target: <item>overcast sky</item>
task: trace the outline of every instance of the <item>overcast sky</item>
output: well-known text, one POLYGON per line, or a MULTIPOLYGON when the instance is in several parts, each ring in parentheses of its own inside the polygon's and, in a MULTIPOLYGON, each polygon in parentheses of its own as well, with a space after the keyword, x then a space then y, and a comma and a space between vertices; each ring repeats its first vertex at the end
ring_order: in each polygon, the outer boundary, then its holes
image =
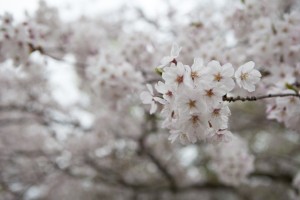
MULTIPOLYGON (((73 19, 83 14, 92 16, 102 12, 108 12, 114 10, 123 5, 136 6, 141 7, 145 11, 148 16, 154 16, 164 11, 165 7, 164 8, 163 0, 45 0, 48 4, 56 6, 60 8, 61 12, 61 16, 65 19, 73 19)), ((6 10, 14 15, 16 19, 22 19, 24 16, 24 9, 31 13, 37 8, 39 0, 0 0, 0 14, 4 13, 6 10)), ((170 0, 171 3, 182 12, 186 12, 191 9, 194 5, 195 0, 170 0)), ((224 4, 227 0, 197 0, 195 1, 206 3, 210 3, 215 2, 219 5, 224 4)))

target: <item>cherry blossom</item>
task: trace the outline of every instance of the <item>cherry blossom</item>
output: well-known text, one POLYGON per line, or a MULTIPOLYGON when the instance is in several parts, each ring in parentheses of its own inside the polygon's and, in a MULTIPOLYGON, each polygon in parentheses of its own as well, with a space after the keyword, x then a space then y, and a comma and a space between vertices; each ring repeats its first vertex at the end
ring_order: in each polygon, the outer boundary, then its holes
POLYGON ((170 56, 168 56, 164 57, 161 61, 161 66, 160 64, 159 68, 162 68, 168 65, 173 62, 173 63, 177 64, 176 58, 178 57, 181 50, 182 49, 178 44, 174 43, 173 42, 172 48, 170 54, 170 56))
POLYGON ((245 89, 250 92, 256 91, 255 90, 255 84, 256 84, 260 81, 261 75, 261 74, 258 70, 254 69, 254 62, 251 61, 239 67, 237 71, 235 72, 235 76, 238 86, 245 89))
POLYGON ((209 81, 214 83, 221 88, 224 89, 225 92, 230 92, 235 86, 235 84, 233 78, 232 78, 234 74, 234 69, 230 63, 229 65, 229 63, 222 66, 220 64, 218 61, 212 61, 207 64, 207 68, 209 69, 208 75, 206 76, 209 81))
POLYGON ((189 84, 190 80, 190 75, 189 77, 188 73, 190 70, 190 68, 186 65, 181 64, 180 62, 176 64, 178 65, 173 64, 172 63, 170 67, 164 69, 164 71, 162 75, 162 77, 167 84, 173 85, 173 84, 177 87, 181 86, 184 84, 189 84))
POLYGON ((65 20, 62 8, 50 6, 41 0, 36 11, 27 12, 22 18, 6 13, 0 13, 0 199, 83 199, 192 199, 242 199, 246 197, 252 199, 268 198, 273 200, 290 199, 299 199, 300 87, 300 5, 298 0, 273 0, 243 0, 204 4, 201 0, 192 2, 194 6, 181 7, 180 2, 158 2, 161 7, 155 16, 131 2, 120 9, 95 16, 85 13, 73 19, 65 20))
POLYGON ((148 91, 145 91, 140 94, 140 97, 144 104, 149 104, 151 105, 150 114, 153 114, 157 109, 157 102, 161 101, 160 98, 154 96, 153 87, 149 84, 145 85, 147 86, 148 91))
MULTIPOLYGON (((147 85, 150 92, 141 92, 141 98, 144 104, 151 104, 150 115, 157 111, 157 103, 161 104, 162 108, 160 113, 164 119, 161 127, 169 129, 171 134, 169 140, 173 143, 178 137, 182 143, 194 143, 198 140, 212 142, 219 138, 218 141, 228 141, 231 134, 227 131, 229 118, 231 113, 229 108, 223 100, 224 95, 233 90, 235 83, 233 79, 234 69, 230 63, 221 66, 219 62, 214 60, 205 64, 201 58, 195 58, 192 66, 186 65, 179 61, 177 61, 169 66, 164 68, 162 72, 161 77, 164 82, 160 81, 154 86, 159 95, 155 96, 151 86, 147 85)), ((254 62, 248 62, 237 69, 236 76, 237 82, 247 86, 256 83, 260 80, 260 73, 254 69, 254 62), (237 73, 246 73, 246 79, 241 80, 237 78, 237 73)), ((250 88, 255 89, 254 85, 250 88)))
POLYGON ((245 148, 245 141, 241 138, 236 136, 229 142, 221 143, 215 149, 213 148, 209 149, 210 152, 213 159, 212 162, 215 171, 219 176, 220 180, 224 182, 229 185, 233 185, 237 186, 237 185, 245 182, 248 174, 254 170, 254 156, 249 153, 247 148, 245 148), (226 151, 222 150, 226 148, 226 151))

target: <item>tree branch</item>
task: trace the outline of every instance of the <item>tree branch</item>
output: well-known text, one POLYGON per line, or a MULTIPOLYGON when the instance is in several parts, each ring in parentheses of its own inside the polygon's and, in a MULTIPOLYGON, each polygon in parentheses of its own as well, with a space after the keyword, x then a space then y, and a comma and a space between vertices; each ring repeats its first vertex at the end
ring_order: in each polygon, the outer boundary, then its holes
POLYGON ((175 179, 171 173, 169 171, 165 165, 161 162, 159 158, 157 158, 155 154, 145 145, 147 137, 151 132, 156 132, 157 128, 157 122, 155 118, 155 116, 148 116, 150 123, 151 126, 150 127, 145 129, 146 131, 144 132, 139 140, 139 145, 141 152, 142 153, 143 153, 149 158, 152 163, 156 165, 157 168, 161 173, 164 177, 169 183, 170 190, 175 193, 178 189, 178 187, 175 179))
POLYGON ((223 101, 233 102, 238 101, 255 101, 269 98, 282 97, 290 97, 294 96, 295 97, 299 97, 300 99, 300 94, 292 93, 287 93, 285 94, 272 94, 257 96, 249 96, 243 97, 239 96, 235 97, 227 97, 225 94, 223 97, 223 101))
MULTIPOLYGON (((46 126, 48 126, 52 123, 58 124, 71 127, 71 128, 75 128, 80 130, 84 132, 90 132, 92 128, 88 128, 82 127, 79 121, 70 119, 60 119, 53 117, 49 111, 49 110, 42 108, 36 108, 32 106, 28 105, 26 105, 8 104, 10 105, 0 105, 0 112, 5 112, 10 111, 8 112, 14 111, 18 111, 28 113, 30 113, 36 116, 37 116, 40 121, 40 123, 46 126)), ((14 123, 26 122, 26 119, 20 119, 10 120, 8 119, 5 121, 0 120, 0 125, 8 125, 14 123)))

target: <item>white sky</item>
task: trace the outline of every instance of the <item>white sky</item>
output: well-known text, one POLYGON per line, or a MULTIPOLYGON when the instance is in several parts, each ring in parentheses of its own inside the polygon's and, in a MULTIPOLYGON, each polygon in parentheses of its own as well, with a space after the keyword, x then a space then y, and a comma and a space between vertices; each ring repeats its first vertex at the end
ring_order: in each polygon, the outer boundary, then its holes
MULTIPOLYGON (((61 16, 65 19, 71 19, 79 16, 83 14, 86 15, 96 15, 99 13, 108 12, 115 9, 120 7, 122 5, 137 6, 143 9, 146 13, 148 15, 153 17, 161 12, 163 12, 165 8, 164 3, 167 0, 46 0, 47 4, 59 7, 61 12, 61 16)), ((24 15, 24 9, 31 13, 37 8, 39 0, 0 0, 0 14, 4 13, 6 10, 14 15, 16 19, 22 19, 24 15)), ((181 12, 186 12, 194 6, 194 2, 197 1, 210 4, 211 3, 215 3, 219 5, 225 4, 227 0, 169 0, 175 8, 179 8, 181 12)))
MULTIPOLYGON (((68 19, 83 14, 88 15, 92 15, 103 12, 108 12, 117 8, 123 5, 135 5, 140 6, 146 9, 148 13, 156 14, 154 12, 158 12, 162 9, 162 0, 102 0, 47 0, 46 2, 50 5, 58 6, 62 12, 63 18, 68 19)), ((30 13, 34 11, 37 7, 39 0, 0 0, 0 13, 7 11, 11 12, 17 19, 21 19, 24 15, 24 10, 26 10, 30 13)))

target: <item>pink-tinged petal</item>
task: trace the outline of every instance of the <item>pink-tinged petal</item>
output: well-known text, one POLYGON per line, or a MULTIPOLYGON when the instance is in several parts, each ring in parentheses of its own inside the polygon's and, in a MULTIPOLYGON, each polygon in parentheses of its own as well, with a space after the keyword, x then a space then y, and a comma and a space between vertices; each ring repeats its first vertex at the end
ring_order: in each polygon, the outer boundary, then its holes
POLYGON ((143 104, 151 104, 152 102, 152 96, 149 92, 145 91, 143 91, 140 95, 140 99, 142 100, 143 104))
POLYGON ((154 96, 153 89, 152 85, 148 84, 146 84, 147 87, 150 92, 150 93, 153 97, 153 94, 154 96))
POLYGON ((260 81, 260 77, 254 76, 252 76, 251 79, 251 83, 254 84, 258 83, 260 81))
POLYGON ((235 83, 233 79, 231 78, 226 78, 226 80, 225 78, 223 82, 222 82, 225 87, 226 87, 226 91, 228 92, 232 90, 235 86, 235 83))
POLYGON ((186 66, 186 69, 184 75, 184 81, 183 79, 184 84, 190 87, 193 87, 193 83, 194 85, 191 75, 191 70, 189 66, 186 66))
POLYGON ((247 81, 243 81, 242 83, 244 90, 245 88, 248 92, 252 92, 255 91, 255 85, 251 83, 250 83, 247 81))
POLYGON ((164 83, 160 81, 156 84, 155 83, 155 88, 159 93, 164 94, 166 91, 167 93, 167 90, 164 83))
POLYGON ((220 63, 218 61, 214 60, 210 61, 207 65, 207 67, 212 68, 212 67, 214 68, 217 67, 215 68, 221 67, 220 63))
POLYGON ((242 70, 244 73, 249 72, 254 68, 255 64, 253 61, 250 61, 241 66, 242 68, 242 70))
POLYGON ((185 85, 191 88, 195 87, 194 86, 194 83, 190 75, 186 75, 185 74, 184 79, 183 81, 185 85))
POLYGON ((251 73, 252 76, 255 76, 260 78, 262 76, 260 72, 257 70, 253 70, 251 73))
POLYGON ((186 65, 183 65, 183 63, 179 62, 177 64, 177 70, 178 74, 184 74, 184 73, 186 70, 186 65))
POLYGON ((173 57, 169 56, 165 56, 167 57, 163 57, 161 61, 162 66, 163 65, 166 65, 172 61, 173 59, 173 57))
POLYGON ((235 77, 238 81, 239 80, 241 75, 242 69, 242 67, 239 67, 235 73, 235 77))
POLYGON ((152 101, 150 110, 150 114, 156 113, 155 112, 157 109, 157 104, 153 101, 152 101))
POLYGON ((202 58, 194 58, 194 62, 192 66, 198 66, 202 67, 204 64, 204 62, 202 58))
POLYGON ((166 105, 167 101, 159 97, 154 97, 153 99, 157 102, 164 105, 165 103, 166 105))
POLYGON ((236 77, 236 82, 240 88, 242 88, 241 79, 237 78, 236 77))
POLYGON ((234 70, 233 66, 229 63, 226 64, 222 66, 223 71, 222 75, 228 77, 232 77, 234 74, 234 70))

